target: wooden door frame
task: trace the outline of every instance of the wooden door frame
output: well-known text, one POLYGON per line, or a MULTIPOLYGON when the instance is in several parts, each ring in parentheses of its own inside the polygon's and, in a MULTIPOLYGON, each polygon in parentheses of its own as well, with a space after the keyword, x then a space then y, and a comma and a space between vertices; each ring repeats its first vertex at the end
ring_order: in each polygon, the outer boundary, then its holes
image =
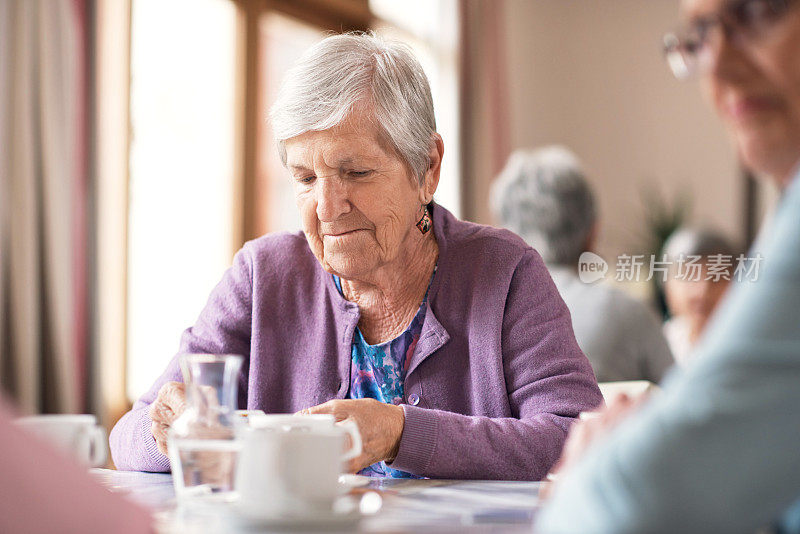
POLYGON ((335 32, 352 31, 367 31, 372 26, 374 18, 369 9, 368 0, 234 0, 237 10, 237 34, 236 89, 237 93, 236 126, 237 137, 235 142, 237 178, 234 188, 234 212, 239 214, 233 224, 233 253, 247 240, 257 237, 256 218, 256 203, 265 201, 255 195, 258 167, 258 122, 265 119, 258 114, 259 94, 259 26, 261 17, 270 12, 283 14, 327 31, 335 32))

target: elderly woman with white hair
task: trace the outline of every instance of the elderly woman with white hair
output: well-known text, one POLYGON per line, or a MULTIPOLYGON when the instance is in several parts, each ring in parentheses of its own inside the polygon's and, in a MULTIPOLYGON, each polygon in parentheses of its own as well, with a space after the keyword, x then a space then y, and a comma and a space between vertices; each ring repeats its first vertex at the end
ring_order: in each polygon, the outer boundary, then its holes
POLYGON ((577 341, 591 363, 598 381, 650 380, 657 383, 674 362, 656 315, 643 303, 608 285, 582 282, 578 275, 579 259, 582 253, 593 250, 597 225, 597 213, 594 196, 576 156, 565 147, 549 146, 533 150, 519 150, 513 153, 492 188, 492 207, 498 222, 519 235, 541 254, 561 295, 569 308, 577 341))
MULTIPOLYGON (((602 402, 590 365, 576 343, 567 310, 537 253, 510 232, 460 221, 434 201, 445 144, 436 130, 430 89, 424 71, 406 46, 370 35, 348 34, 328 37, 309 50, 288 73, 270 115, 279 151, 293 183, 304 232, 271 234, 244 244, 195 324, 184 333, 179 352, 237 353, 246 356, 239 405, 274 413, 302 411, 333 414, 337 420, 355 420, 362 435, 365 452, 348 467, 372 476, 502 479, 541 479, 558 456, 568 429, 578 414, 602 402)), ((111 435, 111 450, 118 469, 168 471, 165 443, 169 426, 182 408, 183 397, 177 360, 173 359, 155 384, 117 424, 111 435)))

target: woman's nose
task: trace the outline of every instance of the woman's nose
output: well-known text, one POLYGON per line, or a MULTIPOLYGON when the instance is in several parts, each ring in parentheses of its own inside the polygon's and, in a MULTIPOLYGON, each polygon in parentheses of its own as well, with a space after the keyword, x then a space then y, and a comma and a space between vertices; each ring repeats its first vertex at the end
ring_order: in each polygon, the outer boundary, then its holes
POLYGON ((751 63, 748 57, 747 43, 741 42, 741 39, 731 32, 726 30, 721 24, 711 30, 701 61, 706 64, 706 69, 710 76, 718 80, 727 82, 747 79, 751 63))
POLYGON ((316 190, 317 210, 317 217, 322 222, 333 222, 343 215, 349 212, 351 208, 346 188, 337 177, 326 177, 319 177, 316 190))

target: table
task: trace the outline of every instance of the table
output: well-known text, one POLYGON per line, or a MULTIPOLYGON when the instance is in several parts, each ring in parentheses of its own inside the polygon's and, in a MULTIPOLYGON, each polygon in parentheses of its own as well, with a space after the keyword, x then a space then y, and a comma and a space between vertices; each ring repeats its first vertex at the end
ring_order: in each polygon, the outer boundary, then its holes
MULTIPOLYGON (((401 533, 440 532, 476 533, 480 532, 529 533, 537 505, 540 482, 375 479, 366 486, 352 491, 357 495, 368 494, 382 504, 376 513, 364 516, 357 527, 349 526, 345 532, 382 532, 401 533)), ((158 533, 271 532, 237 522, 229 511, 211 508, 188 510, 176 503, 171 474, 128 472, 94 468, 92 475, 112 491, 123 494, 153 511, 158 533)))

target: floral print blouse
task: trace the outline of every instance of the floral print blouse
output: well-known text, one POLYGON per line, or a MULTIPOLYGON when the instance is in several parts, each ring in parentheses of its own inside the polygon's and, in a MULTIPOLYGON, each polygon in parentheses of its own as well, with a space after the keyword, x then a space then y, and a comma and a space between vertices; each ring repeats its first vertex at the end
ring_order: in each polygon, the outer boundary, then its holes
MULTIPOLYGON (((347 397, 352 399, 371 398, 386 403, 399 404, 403 402, 405 374, 420 336, 424 320, 427 301, 427 292, 416 314, 406 329, 397 337, 389 341, 375 345, 368 344, 357 326, 354 333, 351 354, 351 385, 347 397)), ((410 478, 422 478, 409 473, 393 469, 380 461, 363 469, 358 474, 375 477, 410 478)), ((339 277, 333 275, 338 291, 343 294, 339 277)))

